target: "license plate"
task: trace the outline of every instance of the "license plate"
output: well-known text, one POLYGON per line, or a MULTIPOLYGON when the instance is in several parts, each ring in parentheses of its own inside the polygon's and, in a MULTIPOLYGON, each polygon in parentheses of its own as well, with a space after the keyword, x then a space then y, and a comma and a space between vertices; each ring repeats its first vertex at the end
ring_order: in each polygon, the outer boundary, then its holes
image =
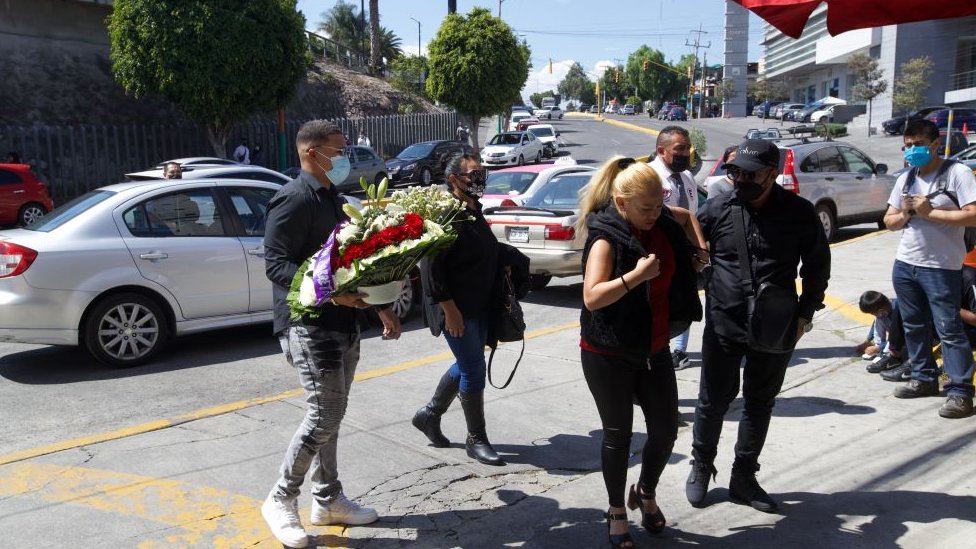
POLYGON ((529 231, 528 227, 513 227, 509 229, 508 237, 508 241, 516 243, 529 243, 529 231))

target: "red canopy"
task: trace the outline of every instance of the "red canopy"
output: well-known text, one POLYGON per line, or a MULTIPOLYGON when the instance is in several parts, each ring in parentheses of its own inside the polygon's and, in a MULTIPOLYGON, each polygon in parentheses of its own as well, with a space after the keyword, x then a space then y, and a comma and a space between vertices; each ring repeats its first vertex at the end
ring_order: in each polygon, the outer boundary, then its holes
POLYGON ((810 15, 822 1, 827 3, 827 27, 830 34, 835 35, 851 30, 856 29, 927 20, 959 17, 976 14, 976 3, 972 0, 733 0, 744 7, 752 11, 788 36, 795 38, 799 38, 810 15))

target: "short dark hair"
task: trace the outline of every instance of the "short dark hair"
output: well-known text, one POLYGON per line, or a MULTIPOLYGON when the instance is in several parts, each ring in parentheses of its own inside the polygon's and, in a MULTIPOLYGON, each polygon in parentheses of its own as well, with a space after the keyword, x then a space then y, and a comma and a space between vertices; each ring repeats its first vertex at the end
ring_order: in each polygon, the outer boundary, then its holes
POLYGON ((480 157, 476 154, 472 153, 463 152, 461 153, 457 153, 448 159, 445 169, 445 179, 451 175, 458 176, 461 172, 461 166, 464 161, 480 161, 480 157))
POLYGON ((726 148, 723 154, 722 159, 722 163, 728 162, 729 156, 734 152, 738 151, 738 145, 733 145, 726 148))
POLYGON ((675 125, 669 125, 662 129, 657 136, 655 147, 666 147, 670 144, 674 137, 674 135, 680 135, 690 140, 689 132, 683 127, 675 125))
POLYGON ((182 168, 180 164, 176 162, 166 162, 163 166, 163 170, 164 172, 172 166, 176 166, 176 167, 181 169, 182 172, 182 168))
POLYGON ((925 119, 914 119, 907 123, 904 133, 904 137, 925 137, 934 142, 938 141, 939 137, 939 131, 937 125, 932 121, 925 119))
POLYGON ((861 312, 874 315, 883 308, 891 309, 891 304, 888 298, 883 293, 871 290, 865 292, 860 296, 859 305, 861 312))
POLYGON ((296 144, 301 151, 305 146, 323 142, 331 135, 338 134, 342 136, 343 132, 339 126, 327 120, 321 119, 317 119, 306 122, 302 125, 299 130, 296 137, 296 144))

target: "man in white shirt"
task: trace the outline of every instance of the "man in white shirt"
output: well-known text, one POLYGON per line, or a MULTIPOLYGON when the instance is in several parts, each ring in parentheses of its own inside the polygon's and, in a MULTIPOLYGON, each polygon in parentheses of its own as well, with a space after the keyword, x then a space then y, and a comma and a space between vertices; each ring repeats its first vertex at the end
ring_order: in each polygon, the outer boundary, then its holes
POLYGON ((923 119, 908 122, 903 137, 904 158, 913 167, 898 178, 890 196, 884 221, 888 229, 902 232, 892 272, 892 280, 903 322, 907 361, 911 366, 911 380, 894 391, 895 398, 914 398, 940 395, 939 372, 932 355, 931 343, 933 326, 941 342, 944 370, 949 379, 945 386, 947 399, 939 411, 940 417, 961 418, 972 415, 974 390, 973 381, 974 365, 972 352, 960 313, 963 262, 966 251, 964 236, 966 227, 976 225, 976 181, 971 170, 963 164, 945 160, 938 156, 939 130, 933 122, 923 119))
MULTIPOLYGON (((694 216, 697 212, 698 206, 697 186, 693 175, 687 170, 690 166, 691 140, 688 131, 683 127, 672 125, 661 130, 657 137, 656 146, 656 156, 650 165, 657 173, 661 180, 664 192, 664 203, 668 206, 688 209, 694 216)), ((687 347, 690 328, 671 340, 673 366, 676 371, 689 367, 690 361, 687 355, 687 347)))
POLYGON ((235 150, 233 154, 234 160, 239 163, 247 165, 250 164, 250 151, 247 145, 247 138, 242 138, 239 146, 235 150))
POLYGON ((357 141, 357 145, 365 147, 371 147, 371 142, 365 132, 361 132, 357 141))

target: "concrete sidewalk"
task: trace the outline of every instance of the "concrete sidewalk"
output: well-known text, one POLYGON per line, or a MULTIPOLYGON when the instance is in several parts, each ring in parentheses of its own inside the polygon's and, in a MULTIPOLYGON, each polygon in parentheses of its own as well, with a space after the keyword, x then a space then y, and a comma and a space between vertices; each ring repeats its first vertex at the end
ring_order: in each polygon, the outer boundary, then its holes
MULTIPOLYGON (((730 412, 716 464, 719 472, 704 509, 693 509, 684 499, 684 482, 689 469, 690 429, 698 386, 701 323, 693 327, 690 350, 696 366, 677 373, 683 427, 657 493, 669 527, 655 540, 638 528, 638 513, 631 513, 637 546, 732 548, 971 548, 976 537, 976 505, 973 457, 976 446, 976 419, 943 420, 936 413, 943 399, 897 400, 890 395, 894 385, 864 371, 865 362, 852 355, 852 347, 866 335, 865 319, 852 305, 863 290, 873 288, 891 294, 890 269, 898 234, 883 232, 833 246, 833 271, 827 308, 815 315, 815 327, 796 351, 775 411, 758 479, 781 504, 781 514, 769 515, 727 502, 727 485, 740 402, 730 412)), ((488 436, 510 465, 497 468, 479 465, 465 456, 463 417, 456 403, 444 417, 444 429, 453 447, 435 449, 409 424, 413 411, 424 402, 449 361, 441 360, 356 381, 339 445, 342 480, 349 496, 379 509, 381 521, 365 527, 308 527, 319 547, 478 549, 508 547, 578 549, 606 546, 606 496, 599 467, 600 422, 579 368, 578 327, 566 325, 531 334, 521 368, 509 390, 487 392, 488 436)), ((284 450, 302 415, 302 401, 292 393, 174 426, 0 465, 0 547, 278 547, 260 517, 259 506, 270 487, 284 450)), ((639 409, 635 414, 633 451, 640 450, 645 432, 639 409)), ((639 455, 633 456, 630 482, 638 480, 639 455)), ((431 355, 444 351, 443 342, 431 340, 431 355)), ((301 501, 306 521, 310 503, 306 490, 301 501)))

